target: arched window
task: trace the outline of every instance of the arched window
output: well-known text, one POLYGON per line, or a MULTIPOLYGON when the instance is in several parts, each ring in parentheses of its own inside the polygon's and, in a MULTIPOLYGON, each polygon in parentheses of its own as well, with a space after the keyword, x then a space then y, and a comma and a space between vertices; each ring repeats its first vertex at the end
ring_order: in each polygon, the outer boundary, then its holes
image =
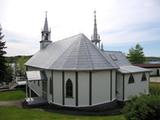
POLYGON ((128 83, 134 83, 134 78, 132 74, 131 73, 129 79, 128 83))
POLYGON ((147 79, 145 73, 143 73, 141 81, 147 81, 147 79))
POLYGON ((66 83, 66 97, 71 98, 73 97, 73 85, 71 80, 69 78, 66 83))

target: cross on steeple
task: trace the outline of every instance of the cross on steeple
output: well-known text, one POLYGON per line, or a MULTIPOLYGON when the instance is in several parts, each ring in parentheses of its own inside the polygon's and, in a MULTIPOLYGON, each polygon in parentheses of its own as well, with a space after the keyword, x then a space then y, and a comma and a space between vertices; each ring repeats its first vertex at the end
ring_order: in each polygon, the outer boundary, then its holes
POLYGON ((97 27, 96 16, 96 11, 94 11, 94 27, 93 34, 91 38, 92 43, 94 43, 99 49, 100 47, 100 37, 97 31, 97 27))

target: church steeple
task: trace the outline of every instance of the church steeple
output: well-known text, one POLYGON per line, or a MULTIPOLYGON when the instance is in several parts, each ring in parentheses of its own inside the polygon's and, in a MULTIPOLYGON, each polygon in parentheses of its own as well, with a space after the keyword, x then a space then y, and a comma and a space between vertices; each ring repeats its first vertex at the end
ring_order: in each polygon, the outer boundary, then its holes
POLYGON ((51 32, 48 27, 47 13, 46 11, 45 15, 46 13, 45 18, 44 26, 41 33, 41 37, 42 36, 40 43, 40 49, 46 48, 48 45, 49 44, 51 43, 50 38, 51 40, 51 32))
POLYGON ((99 49, 100 47, 100 37, 97 31, 97 27, 96 16, 96 11, 94 11, 94 27, 93 34, 91 38, 92 43, 95 44, 99 49))
POLYGON ((48 23, 47 16, 47 12, 46 11, 45 15, 46 13, 45 18, 44 26, 42 32, 42 40, 50 40, 50 36, 51 32, 48 28, 48 23))

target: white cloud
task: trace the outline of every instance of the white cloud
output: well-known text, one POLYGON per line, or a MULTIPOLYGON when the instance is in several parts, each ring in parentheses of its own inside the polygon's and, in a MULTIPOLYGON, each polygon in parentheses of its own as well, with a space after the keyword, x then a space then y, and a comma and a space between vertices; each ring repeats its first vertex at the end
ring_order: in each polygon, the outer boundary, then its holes
MULTIPOLYGON (((43 26, 44 18, 44 11, 48 10, 48 17, 49 25, 52 31, 52 40, 55 41, 75 34, 82 33, 86 34, 90 38, 93 28, 93 10, 97 9, 97 14, 98 32, 101 33, 101 37, 105 44, 120 43, 124 43, 133 42, 133 40, 140 41, 146 41, 156 39, 160 38, 159 37, 149 30, 143 31, 145 30, 139 31, 129 31, 137 25, 141 26, 142 25, 155 22, 160 21, 160 14, 157 12, 160 11, 160 2, 157 0, 2 0, 4 4, 0 4, 0 11, 3 11, 0 17, 2 25, 5 31, 13 32, 15 33, 15 37, 14 34, 11 39, 17 39, 21 42, 13 45, 18 45, 22 44, 22 47, 26 43, 33 48, 32 44, 39 45, 38 43, 41 38, 40 32, 43 26), (119 31, 111 34, 108 34, 114 31, 119 31)), ((8 43, 8 54, 15 55, 24 53, 28 53, 27 50, 31 52, 33 51, 29 49, 38 50, 27 46, 24 51, 19 51, 10 43, 8 43)), ((7 32, 6 37, 9 35, 7 32)))
POLYGON ((33 55, 38 49, 38 47, 36 45, 32 44, 18 43, 10 42, 8 42, 7 41, 6 46, 8 46, 6 50, 7 52, 7 56, 22 55, 33 55))

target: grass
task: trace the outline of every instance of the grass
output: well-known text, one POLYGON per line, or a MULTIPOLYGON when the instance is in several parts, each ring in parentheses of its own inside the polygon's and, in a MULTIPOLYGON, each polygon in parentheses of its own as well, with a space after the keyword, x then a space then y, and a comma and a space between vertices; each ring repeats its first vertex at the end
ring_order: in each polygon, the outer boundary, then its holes
POLYGON ((160 83, 150 83, 149 86, 151 96, 152 95, 160 95, 160 83))
POLYGON ((10 91, 0 92, 0 101, 7 101, 18 100, 26 98, 25 97, 25 92, 21 90, 18 90, 14 91, 10 91))
MULTIPOLYGON (((44 111, 41 109, 28 109, 13 107, 0 107, 0 120, 125 120, 124 116, 122 115, 104 116, 84 116, 72 115, 60 114, 62 113, 48 112, 44 111)), ((23 99, 24 99, 25 95, 25 93, 24 92, 20 90, 15 90, 17 91, 13 91, 1 92, 0 95, 0 101, 16 100, 23 99)), ((150 83, 150 88, 160 88, 160 84, 154 83, 150 83)))
POLYGON ((160 87, 160 83, 150 82, 150 87, 153 87, 151 86, 156 87, 160 87))
MULTIPOLYGON (((60 113, 50 112, 45 111, 41 109, 29 109, 14 107, 0 107, 0 120, 125 120, 123 116, 123 115, 105 116, 87 116, 69 115, 60 113)), ((24 99, 25 97, 25 92, 21 90, 15 90, 17 91, 12 91, 0 92, 0 101, 10 101, 24 99)))
POLYGON ((28 109, 12 107, 0 107, 0 120, 125 120, 123 116, 123 115, 107 116, 85 116, 69 115, 57 113, 53 113, 44 111, 40 109, 28 109))

